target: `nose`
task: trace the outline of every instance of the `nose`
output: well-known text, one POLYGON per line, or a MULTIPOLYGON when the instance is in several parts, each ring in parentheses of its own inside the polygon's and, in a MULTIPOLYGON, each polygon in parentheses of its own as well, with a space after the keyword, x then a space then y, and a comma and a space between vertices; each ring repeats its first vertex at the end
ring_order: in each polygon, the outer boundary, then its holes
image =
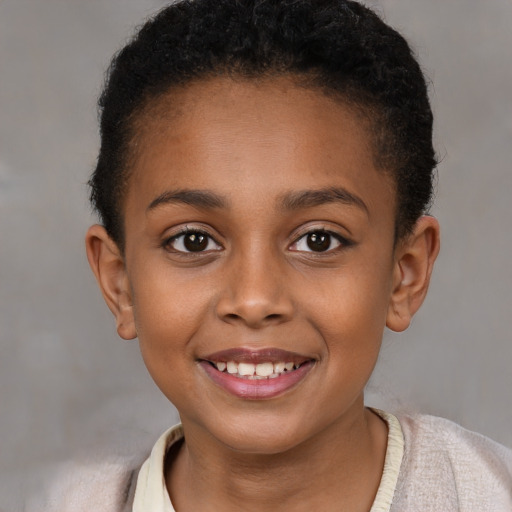
POLYGON ((216 307, 218 317, 224 321, 231 324, 241 323, 252 329, 256 329, 289 321, 293 316, 294 308, 289 289, 286 283, 286 277, 283 265, 279 265, 270 254, 262 254, 262 250, 246 256, 242 255, 226 267, 227 271, 223 283, 223 290, 216 307))

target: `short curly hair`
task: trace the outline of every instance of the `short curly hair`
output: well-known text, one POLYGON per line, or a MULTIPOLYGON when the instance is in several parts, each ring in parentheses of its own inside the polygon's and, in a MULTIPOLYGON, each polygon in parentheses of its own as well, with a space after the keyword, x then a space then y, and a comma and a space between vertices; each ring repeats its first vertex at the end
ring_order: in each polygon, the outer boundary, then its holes
POLYGON ((267 76, 286 75, 300 77, 303 83, 363 109, 371 120, 375 160, 380 168, 391 174, 395 181, 397 202, 395 237, 399 239, 410 233, 417 219, 428 210, 432 198, 433 172, 437 164, 432 142, 432 115, 425 78, 406 40, 368 8, 351 0, 177 0, 144 24, 131 41, 114 56, 99 100, 101 145, 96 167, 89 181, 91 202, 111 238, 124 249, 123 200, 129 175, 130 145, 136 135, 135 121, 149 103, 173 88, 214 76, 228 75, 250 79, 267 76))

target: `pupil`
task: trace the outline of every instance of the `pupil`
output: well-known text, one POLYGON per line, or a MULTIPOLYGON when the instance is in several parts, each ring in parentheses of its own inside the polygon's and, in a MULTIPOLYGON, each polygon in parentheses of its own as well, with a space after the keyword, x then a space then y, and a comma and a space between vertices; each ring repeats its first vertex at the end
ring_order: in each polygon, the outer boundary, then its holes
POLYGON ((198 233, 190 233, 185 236, 184 245, 188 251, 195 252, 202 251, 206 248, 208 243, 207 238, 205 235, 198 233))
POLYGON ((316 232, 318 233, 312 233, 308 235, 307 240, 307 244, 310 249, 314 251, 319 252, 325 251, 329 249, 331 240, 330 239, 330 235, 326 233, 316 232))

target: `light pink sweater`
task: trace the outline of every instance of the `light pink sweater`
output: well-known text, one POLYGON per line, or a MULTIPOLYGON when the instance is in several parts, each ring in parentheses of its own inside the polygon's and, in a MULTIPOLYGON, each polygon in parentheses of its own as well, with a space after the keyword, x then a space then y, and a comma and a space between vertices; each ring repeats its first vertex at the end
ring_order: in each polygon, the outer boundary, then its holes
MULTIPOLYGON (((467 430, 448 420, 425 415, 398 416, 404 439, 404 452, 397 483, 389 512, 503 512, 512 511, 512 451, 485 437, 467 430)), ((131 512, 138 473, 142 460, 139 456, 138 461, 123 459, 82 466, 70 465, 63 468, 59 477, 45 498, 38 497, 28 500, 25 512, 131 512)))

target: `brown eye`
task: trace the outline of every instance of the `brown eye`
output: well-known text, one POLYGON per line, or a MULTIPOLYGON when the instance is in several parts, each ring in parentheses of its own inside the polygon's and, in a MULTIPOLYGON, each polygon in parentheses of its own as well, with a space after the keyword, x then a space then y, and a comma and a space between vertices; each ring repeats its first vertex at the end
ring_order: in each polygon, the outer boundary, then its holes
POLYGON ((188 251, 195 252, 204 251, 208 244, 208 237, 201 233, 189 233, 184 236, 184 246, 188 251))
POLYGON ((307 235, 306 242, 308 247, 313 251, 318 252, 322 252, 326 251, 330 248, 332 236, 328 233, 324 232, 314 232, 307 235))
POLYGON ((351 243, 339 234, 330 232, 325 230, 318 230, 316 231, 312 231, 303 235, 294 243, 289 248, 293 251, 323 253, 333 251, 343 246, 347 247, 351 245, 351 243))
POLYGON ((187 231, 174 236, 165 242, 165 247, 172 252, 185 253, 198 253, 208 251, 213 251, 220 250, 223 248, 217 244, 213 238, 206 233, 199 231, 187 231))

